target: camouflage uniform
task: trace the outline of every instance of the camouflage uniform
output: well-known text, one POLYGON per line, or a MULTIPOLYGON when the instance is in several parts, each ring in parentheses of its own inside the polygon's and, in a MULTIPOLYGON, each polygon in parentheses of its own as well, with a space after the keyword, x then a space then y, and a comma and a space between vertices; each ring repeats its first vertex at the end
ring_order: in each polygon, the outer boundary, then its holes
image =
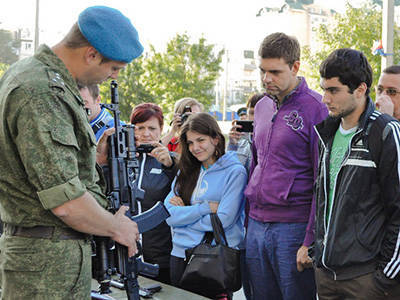
POLYGON ((0 81, 0 208, 1 218, 4 223, 16 226, 30 227, 39 225, 56 227, 51 238, 33 238, 10 235, 6 228, 0 240, 2 285, 3 299, 82 299, 89 298, 91 275, 91 249, 88 239, 62 240, 58 235, 66 225, 50 211, 70 200, 78 198, 88 191, 97 199, 102 206, 106 204, 102 188, 99 186, 100 178, 95 166, 96 141, 84 110, 84 105, 74 80, 63 63, 47 46, 42 45, 35 56, 18 62, 9 68, 0 81))

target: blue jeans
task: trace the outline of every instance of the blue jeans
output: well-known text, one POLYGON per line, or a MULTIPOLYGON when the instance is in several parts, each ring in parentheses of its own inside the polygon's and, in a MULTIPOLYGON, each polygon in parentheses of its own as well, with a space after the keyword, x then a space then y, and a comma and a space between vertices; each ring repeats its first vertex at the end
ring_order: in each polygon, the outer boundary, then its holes
POLYGON ((252 291, 252 299, 257 300, 265 299, 278 300, 309 300, 316 299, 316 288, 314 276, 314 272, 312 268, 306 269, 302 272, 298 272, 296 263, 297 251, 302 245, 305 235, 307 223, 262 223, 250 218, 249 221, 246 239, 246 271, 248 274, 252 291))

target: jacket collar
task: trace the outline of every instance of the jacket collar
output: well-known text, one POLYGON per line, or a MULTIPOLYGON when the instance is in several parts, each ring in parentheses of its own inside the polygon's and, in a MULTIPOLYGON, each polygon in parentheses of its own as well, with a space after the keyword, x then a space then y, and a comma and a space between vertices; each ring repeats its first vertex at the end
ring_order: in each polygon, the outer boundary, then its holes
POLYGON ((76 82, 62 60, 46 45, 42 44, 38 49, 38 50, 34 57, 53 70, 59 75, 71 91, 76 97, 78 101, 82 104, 84 104, 83 100, 81 99, 79 91, 76 82))
MULTIPOLYGON (((320 138, 326 144, 335 134, 340 125, 341 119, 328 116, 323 122, 316 125, 315 128, 320 138)), ((358 130, 361 129, 365 131, 367 127, 370 115, 374 112, 375 106, 373 102, 370 97, 368 97, 366 107, 364 111, 360 116, 358 126, 358 130)))
POLYGON ((277 98, 274 96, 268 95, 267 93, 267 96, 273 99, 278 109, 279 108, 282 106, 282 105, 287 103, 288 101, 293 100, 295 95, 300 93, 301 94, 305 93, 303 92, 307 90, 308 90, 308 86, 306 82, 304 77, 299 76, 296 78, 300 81, 298 83, 293 90, 290 91, 289 94, 284 97, 280 103, 277 98))

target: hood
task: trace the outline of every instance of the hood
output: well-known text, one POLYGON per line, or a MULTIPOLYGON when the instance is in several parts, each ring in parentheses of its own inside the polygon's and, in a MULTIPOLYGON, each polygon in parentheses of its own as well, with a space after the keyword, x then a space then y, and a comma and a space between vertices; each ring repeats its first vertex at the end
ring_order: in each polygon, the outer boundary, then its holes
POLYGON ((208 172, 210 172, 216 170, 220 170, 225 169, 231 167, 235 165, 242 165, 237 157, 237 156, 236 152, 232 151, 227 151, 224 155, 217 160, 217 162, 212 165, 208 170, 208 172))

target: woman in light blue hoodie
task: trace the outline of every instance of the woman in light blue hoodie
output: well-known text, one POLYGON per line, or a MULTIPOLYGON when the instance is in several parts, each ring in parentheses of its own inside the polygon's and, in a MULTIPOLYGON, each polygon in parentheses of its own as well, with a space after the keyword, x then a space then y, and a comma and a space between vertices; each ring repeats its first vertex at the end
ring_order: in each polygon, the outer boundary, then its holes
MULTIPOLYGON (((179 163, 179 172, 173 183, 172 188, 164 203, 171 215, 166 221, 173 228, 173 248, 171 254, 171 284, 178 286, 186 265, 184 259, 186 250, 199 244, 207 231, 213 231, 210 219, 210 213, 217 213, 224 228, 229 246, 239 248, 244 240, 244 198, 243 194, 247 181, 247 173, 234 152, 225 152, 225 139, 216 121, 211 115, 204 113, 199 113, 190 116, 183 126, 180 137, 182 151, 179 163)), ((208 290, 205 286, 205 295, 208 290)), ((207 295, 213 297, 216 295, 207 295)))

